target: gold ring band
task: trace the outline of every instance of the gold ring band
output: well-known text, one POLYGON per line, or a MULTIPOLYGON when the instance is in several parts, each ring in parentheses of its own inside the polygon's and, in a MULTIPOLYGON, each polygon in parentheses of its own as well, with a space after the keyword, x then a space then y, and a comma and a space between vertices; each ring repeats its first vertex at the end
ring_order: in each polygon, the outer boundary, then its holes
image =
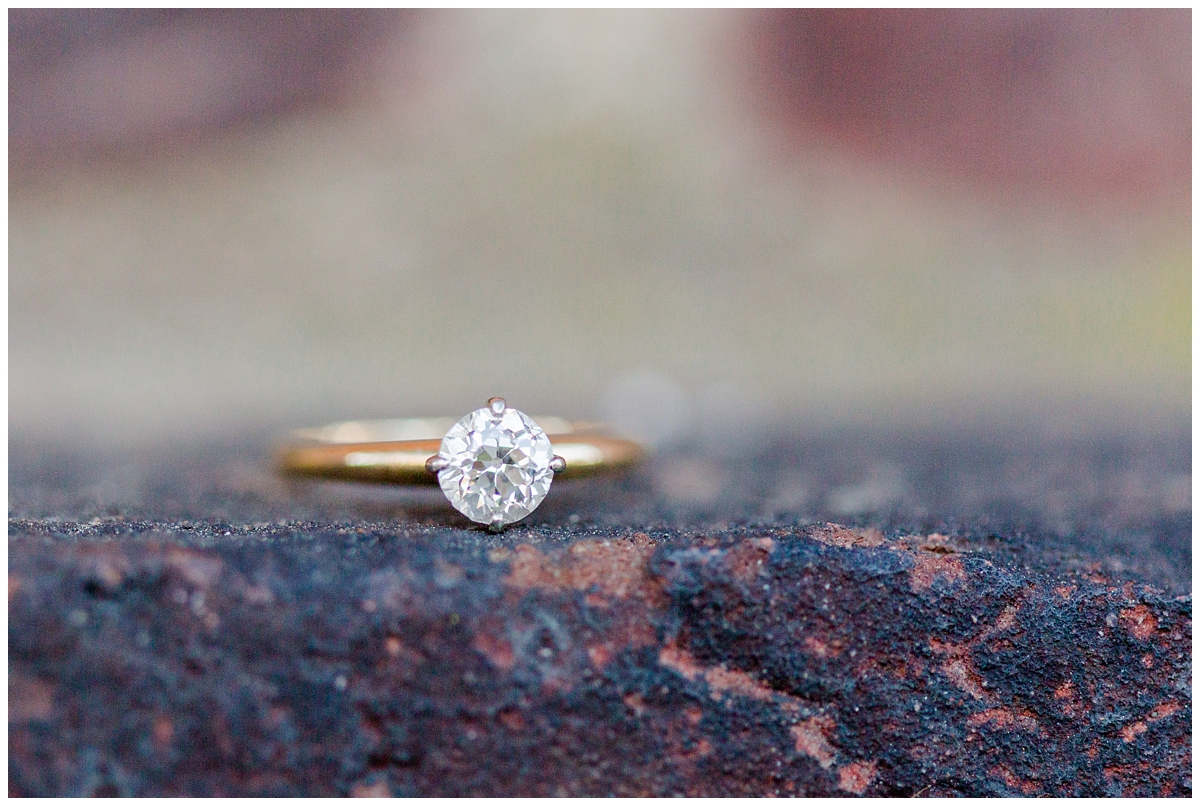
MULTIPOLYGON (((289 476, 399 485, 436 485, 439 478, 427 469, 427 462, 438 453, 443 436, 456 421, 452 418, 407 418, 403 419, 349 421, 293 432, 291 441, 277 453, 279 471, 289 476)), ((566 461, 560 477, 564 479, 582 477, 624 468, 637 462, 643 455, 643 447, 632 441, 604 435, 602 425, 595 423, 572 423, 557 417, 535 417, 549 438, 555 453, 566 461)))

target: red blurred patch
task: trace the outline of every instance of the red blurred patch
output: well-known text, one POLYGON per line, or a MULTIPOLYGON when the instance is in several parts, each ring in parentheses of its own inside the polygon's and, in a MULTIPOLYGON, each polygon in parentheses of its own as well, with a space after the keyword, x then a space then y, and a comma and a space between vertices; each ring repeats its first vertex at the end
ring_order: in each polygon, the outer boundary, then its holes
POLYGON ((1015 186, 1072 195, 1096 192, 1151 201, 1163 197, 1185 205, 1190 194, 1191 10, 934 10, 802 9, 764 12, 756 28, 761 68, 757 99, 770 119, 781 125, 795 149, 808 150, 815 143, 847 148, 862 157, 897 163, 917 173, 964 179, 1001 188, 1015 186))
POLYGON ((372 10, 197 9, 159 10, 117 9, 12 9, 9 15, 9 130, 10 164, 26 169, 82 157, 141 157, 170 146, 189 143, 221 129, 257 123, 310 106, 337 103, 357 93, 373 53, 407 24, 408 17, 397 12, 372 10))

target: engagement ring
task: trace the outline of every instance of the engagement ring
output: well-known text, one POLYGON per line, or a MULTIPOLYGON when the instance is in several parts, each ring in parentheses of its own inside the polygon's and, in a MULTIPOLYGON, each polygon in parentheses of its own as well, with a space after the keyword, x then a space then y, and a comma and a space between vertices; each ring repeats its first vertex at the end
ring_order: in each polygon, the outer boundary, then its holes
POLYGON ((459 420, 428 418, 344 422, 294 433, 295 441, 284 447, 279 456, 279 469, 286 475, 405 485, 438 483, 449 502, 471 520, 498 530, 527 516, 543 501, 555 476, 574 477, 623 468, 636 462, 644 451, 636 442, 603 435, 599 424, 571 423, 556 417, 539 417, 536 421, 497 397, 459 420))

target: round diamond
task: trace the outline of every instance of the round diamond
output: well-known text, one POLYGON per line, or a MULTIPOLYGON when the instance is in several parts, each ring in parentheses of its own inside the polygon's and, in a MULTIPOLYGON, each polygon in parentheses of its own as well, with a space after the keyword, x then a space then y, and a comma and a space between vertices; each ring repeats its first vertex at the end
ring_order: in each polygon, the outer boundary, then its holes
POLYGON ((441 444, 439 456, 446 464, 438 473, 439 485, 453 506, 473 521, 494 526, 501 526, 518 521, 533 511, 546 496, 554 474, 550 464, 554 456, 550 441, 543 430, 525 414, 498 402, 472 412, 461 419, 448 431, 441 444))

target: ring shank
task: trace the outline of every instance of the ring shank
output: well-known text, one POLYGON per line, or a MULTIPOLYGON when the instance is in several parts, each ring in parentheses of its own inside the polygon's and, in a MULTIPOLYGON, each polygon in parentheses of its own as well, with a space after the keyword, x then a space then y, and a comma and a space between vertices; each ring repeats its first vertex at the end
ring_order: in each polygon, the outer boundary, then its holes
MULTIPOLYGON (((440 451, 441 436, 449 428, 441 418, 417 419, 354 421, 295 432, 297 441, 282 448, 277 455, 277 465, 281 473, 288 476, 403 485, 437 485, 437 475, 426 471, 425 462, 440 451), (388 438, 402 435, 409 438, 388 438)), ((544 425, 556 454, 563 457, 567 468, 556 477, 575 478, 624 468, 638 461, 643 453, 641 446, 632 441, 601 435, 596 424, 586 423, 573 424, 559 418, 545 417, 534 421, 544 425)))

